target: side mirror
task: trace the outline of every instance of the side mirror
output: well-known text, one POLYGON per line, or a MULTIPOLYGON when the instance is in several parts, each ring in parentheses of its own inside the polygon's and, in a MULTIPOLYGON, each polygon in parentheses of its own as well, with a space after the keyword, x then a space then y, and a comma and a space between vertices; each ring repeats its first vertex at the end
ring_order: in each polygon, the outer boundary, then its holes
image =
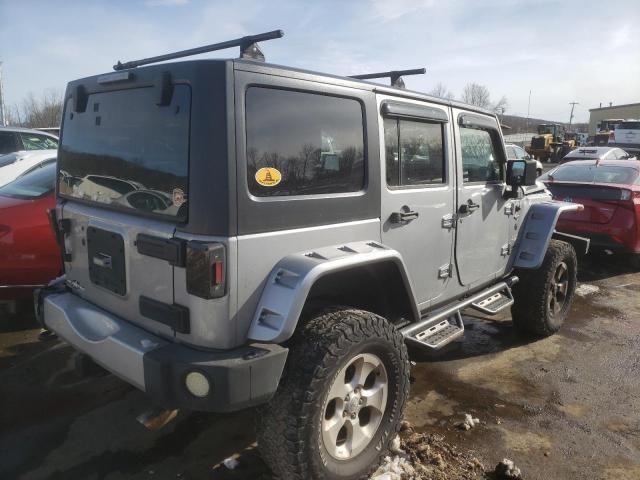
POLYGON ((519 187, 524 186, 531 186, 536 184, 537 171, 536 170, 537 166, 535 160, 509 160, 507 163, 507 185, 511 186, 514 191, 519 187))

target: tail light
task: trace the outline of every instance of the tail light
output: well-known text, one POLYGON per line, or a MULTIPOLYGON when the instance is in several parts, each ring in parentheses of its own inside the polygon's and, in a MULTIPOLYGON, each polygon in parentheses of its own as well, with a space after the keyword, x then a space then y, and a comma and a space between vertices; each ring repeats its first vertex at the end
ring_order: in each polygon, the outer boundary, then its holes
POLYGON ((11 227, 7 225, 1 225, 0 223, 0 239, 11 232, 11 227))
POLYGON ((187 243, 186 264, 186 280, 188 293, 206 299, 210 299, 223 297, 226 292, 226 254, 224 245, 219 243, 212 243, 193 241, 187 243))

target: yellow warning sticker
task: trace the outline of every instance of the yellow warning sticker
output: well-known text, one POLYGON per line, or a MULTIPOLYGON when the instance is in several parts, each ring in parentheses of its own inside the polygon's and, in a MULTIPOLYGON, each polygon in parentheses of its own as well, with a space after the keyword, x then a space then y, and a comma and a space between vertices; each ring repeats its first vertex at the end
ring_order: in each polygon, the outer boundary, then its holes
POLYGON ((269 167, 265 167, 258 170, 255 175, 256 182, 262 186, 268 187, 272 187, 278 185, 281 181, 282 177, 280 171, 274 168, 269 167))

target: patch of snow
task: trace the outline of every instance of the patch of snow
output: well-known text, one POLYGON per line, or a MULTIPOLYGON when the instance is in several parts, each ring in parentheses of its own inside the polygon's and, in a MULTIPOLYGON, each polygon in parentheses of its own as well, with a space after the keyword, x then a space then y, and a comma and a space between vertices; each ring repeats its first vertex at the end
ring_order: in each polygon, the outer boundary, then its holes
POLYGON ((416 475, 416 471, 406 458, 397 456, 393 457, 389 457, 387 456, 377 470, 371 475, 370 480, 401 480, 404 478, 412 478, 416 475))
POLYGON ((576 288, 575 293, 577 295, 582 297, 595 293, 596 293, 601 289, 597 286, 588 284, 581 284, 576 288))
POLYGON ((232 457, 228 457, 230 458, 226 458, 223 462, 223 464, 227 469, 232 470, 236 469, 239 465, 239 462, 236 458, 232 457))

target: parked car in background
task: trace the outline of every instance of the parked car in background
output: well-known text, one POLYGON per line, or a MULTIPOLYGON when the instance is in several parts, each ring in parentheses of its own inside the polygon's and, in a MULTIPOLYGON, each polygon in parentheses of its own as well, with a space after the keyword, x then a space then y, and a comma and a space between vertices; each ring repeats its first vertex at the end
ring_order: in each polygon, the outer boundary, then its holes
POLYGON ((608 250, 633 254, 635 264, 640 266, 640 187, 639 183, 640 161, 634 160, 588 160, 568 162, 548 172, 540 178, 556 200, 579 203, 585 206, 583 210, 562 213, 555 230, 591 239, 591 248, 608 250))
MULTIPOLYGON (((505 144, 506 151, 508 160, 530 160, 531 158, 529 154, 522 148, 517 145, 513 144, 505 144)), ((540 161, 536 159, 536 171, 538 176, 542 175, 543 169, 543 165, 540 161)))
POLYGON ((640 153, 640 120, 625 120, 616 126, 613 134, 614 138, 609 142, 613 142, 615 145, 624 149, 631 153, 636 154, 640 153))
POLYGON ((14 300, 31 298, 35 287, 44 285, 62 273, 62 260, 61 253, 49 221, 47 210, 55 206, 55 194, 54 190, 56 171, 55 163, 40 164, 31 171, 14 181, 0 188, 0 300, 14 300))
POLYGON ((598 147, 583 147, 575 149, 562 158, 559 163, 561 164, 573 161, 586 160, 636 160, 635 156, 618 147, 606 146, 602 146, 598 147))
POLYGON ((23 151, 40 150, 57 150, 58 146, 58 137, 42 131, 18 127, 0 127, 0 155, 4 155, 10 153, 23 151))
POLYGON ((10 154, 0 157, 0 187, 13 181, 23 175, 46 164, 56 163, 57 150, 46 150, 40 151, 25 152, 10 154))

